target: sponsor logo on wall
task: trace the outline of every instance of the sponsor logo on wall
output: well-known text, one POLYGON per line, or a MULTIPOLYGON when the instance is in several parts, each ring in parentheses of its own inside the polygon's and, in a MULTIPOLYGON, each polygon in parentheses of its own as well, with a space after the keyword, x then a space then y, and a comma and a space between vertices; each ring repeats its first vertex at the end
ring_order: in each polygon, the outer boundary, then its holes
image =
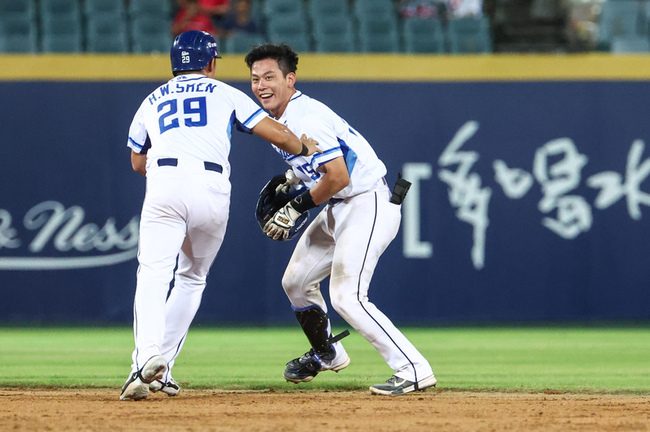
POLYGON ((77 269, 110 266, 131 260, 137 256, 138 240, 139 216, 135 216, 123 226, 118 226, 112 217, 98 223, 86 220, 86 211, 80 206, 67 207, 58 201, 45 201, 33 206, 23 215, 13 215, 5 209, 0 209, 0 253, 5 254, 10 250, 11 256, 0 256, 0 270, 54 270, 77 269))

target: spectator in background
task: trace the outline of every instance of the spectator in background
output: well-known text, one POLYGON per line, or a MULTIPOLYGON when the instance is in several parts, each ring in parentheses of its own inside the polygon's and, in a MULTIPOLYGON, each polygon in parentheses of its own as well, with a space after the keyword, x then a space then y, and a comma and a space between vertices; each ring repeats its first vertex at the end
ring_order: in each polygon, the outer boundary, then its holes
POLYGON ((410 18, 414 17, 421 18, 438 18, 443 20, 470 16, 477 17, 482 16, 483 0, 400 0, 399 10, 400 14, 403 18, 410 18))
POLYGON ((400 15, 404 18, 436 18, 440 17, 438 4, 441 1, 431 0, 400 0, 399 11, 400 15))
POLYGON ((451 15, 449 18, 474 17, 481 17, 483 14, 483 0, 448 0, 448 9, 451 15))
POLYGON ((218 31, 216 25, 221 19, 230 9, 230 0, 177 0, 178 10, 172 23, 171 32, 174 37, 186 31, 192 30, 205 31, 209 33, 214 37, 218 37, 218 31))
POLYGON ((221 37, 230 37, 234 32, 245 33, 262 33, 262 30, 258 22, 254 20, 251 14, 252 5, 251 0, 235 0, 232 10, 227 14, 223 18, 220 22, 217 29, 221 37))

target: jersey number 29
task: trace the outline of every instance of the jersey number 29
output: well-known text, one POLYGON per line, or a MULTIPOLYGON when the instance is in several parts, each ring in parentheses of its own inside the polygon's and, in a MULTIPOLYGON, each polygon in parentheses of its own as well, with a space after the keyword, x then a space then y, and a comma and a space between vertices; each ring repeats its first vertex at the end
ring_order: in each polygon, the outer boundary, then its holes
POLYGON ((162 113, 158 120, 161 134, 169 130, 180 126, 179 118, 183 118, 185 127, 199 127, 207 125, 206 102, 206 97, 195 97, 183 100, 183 112, 178 114, 178 99, 173 99, 163 102, 158 105, 157 111, 162 113))

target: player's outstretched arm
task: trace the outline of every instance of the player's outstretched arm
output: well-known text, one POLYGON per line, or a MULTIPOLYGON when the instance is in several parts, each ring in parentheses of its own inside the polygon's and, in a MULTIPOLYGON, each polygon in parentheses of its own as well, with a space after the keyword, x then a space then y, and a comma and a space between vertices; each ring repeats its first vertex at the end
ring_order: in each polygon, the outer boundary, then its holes
POLYGON ((317 146, 318 142, 303 135, 300 140, 284 125, 270 118, 265 118, 252 129, 252 133, 272 143, 288 153, 296 155, 308 156, 314 153, 323 153, 317 146))

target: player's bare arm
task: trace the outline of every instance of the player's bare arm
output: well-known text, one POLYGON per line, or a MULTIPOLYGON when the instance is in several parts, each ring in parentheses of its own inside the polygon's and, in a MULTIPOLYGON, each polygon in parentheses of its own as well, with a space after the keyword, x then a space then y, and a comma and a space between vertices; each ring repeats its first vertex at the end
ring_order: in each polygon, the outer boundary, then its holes
POLYGON ((310 193, 315 204, 320 205, 327 201, 340 191, 349 185, 350 179, 347 166, 342 156, 335 159, 323 165, 320 169, 325 174, 322 178, 314 187, 310 189, 310 193))
POLYGON ((146 176, 146 154, 140 154, 133 151, 131 153, 131 161, 132 167, 134 171, 143 175, 146 176))
POLYGON ((265 118, 256 125, 252 130, 254 134, 272 143, 284 151, 291 154, 296 155, 308 156, 313 154, 322 152, 317 146, 318 142, 304 135, 299 139, 284 125, 270 118, 265 118))

